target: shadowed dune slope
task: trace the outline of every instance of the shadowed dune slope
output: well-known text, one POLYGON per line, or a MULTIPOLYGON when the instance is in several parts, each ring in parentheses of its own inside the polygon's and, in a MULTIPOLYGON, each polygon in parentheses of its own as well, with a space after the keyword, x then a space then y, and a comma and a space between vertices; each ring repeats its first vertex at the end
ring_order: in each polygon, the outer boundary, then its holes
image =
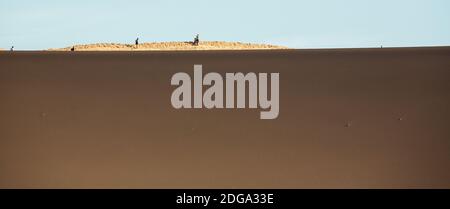
POLYGON ((450 47, 431 48, 298 50, 205 51, 73 52, 0 52, 0 188, 291 188, 450 188, 450 47), (259 120, 260 109, 174 109, 169 100, 175 87, 170 85, 171 76, 178 72, 185 72, 193 76, 193 64, 202 64, 204 73, 217 72, 223 75, 228 72, 280 72, 280 114, 276 120, 259 120))

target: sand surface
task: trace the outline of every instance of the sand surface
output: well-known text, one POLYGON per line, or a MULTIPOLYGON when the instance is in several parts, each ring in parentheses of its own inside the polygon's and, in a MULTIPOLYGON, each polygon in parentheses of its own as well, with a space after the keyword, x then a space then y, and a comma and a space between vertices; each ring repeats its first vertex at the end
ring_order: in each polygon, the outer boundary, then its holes
POLYGON ((301 50, 140 52, 0 52, 0 188, 246 188, 403 188, 450 188, 450 47, 435 48, 371 49, 301 50), (203 72, 280 72, 280 114, 277 120, 259 120, 259 110, 174 110, 170 103, 170 96, 174 88, 170 84, 170 78, 174 73, 183 71, 192 74, 192 64, 203 64, 203 72))
POLYGON ((190 42, 158 42, 140 43, 139 45, 131 44, 106 43, 90 44, 80 45, 76 45, 68 47, 56 49, 49 49, 49 51, 70 51, 73 46, 75 51, 162 51, 160 50, 169 51, 200 50, 250 50, 262 49, 266 50, 271 49, 287 49, 287 47, 272 45, 235 42, 211 41, 201 41, 199 45, 195 46, 190 42))

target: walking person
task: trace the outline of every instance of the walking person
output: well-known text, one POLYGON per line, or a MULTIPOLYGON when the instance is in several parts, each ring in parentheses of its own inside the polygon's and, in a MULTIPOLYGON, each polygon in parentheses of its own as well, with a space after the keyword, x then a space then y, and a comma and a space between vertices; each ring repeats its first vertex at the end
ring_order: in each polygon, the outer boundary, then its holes
POLYGON ((11 52, 14 51, 14 47, 13 45, 10 49, 11 52))
POLYGON ((193 45, 196 46, 200 45, 199 44, 199 35, 198 33, 194 39, 193 45))
POLYGON ((139 43, 139 39, 138 37, 135 41, 135 48, 138 48, 139 43))

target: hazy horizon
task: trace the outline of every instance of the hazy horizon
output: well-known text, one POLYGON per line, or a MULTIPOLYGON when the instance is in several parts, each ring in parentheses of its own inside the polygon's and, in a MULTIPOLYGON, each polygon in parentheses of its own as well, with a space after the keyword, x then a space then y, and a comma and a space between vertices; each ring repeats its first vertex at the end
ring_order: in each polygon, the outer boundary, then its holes
POLYGON ((74 2, 70 1, 28 1, 22 0, 12 1, 0 0, 0 48, 7 49, 14 45, 16 50, 35 50, 65 47, 77 44, 100 43, 133 43, 135 38, 139 37, 141 42, 189 41, 199 32, 201 40, 220 41, 233 41, 279 45, 294 48, 359 48, 384 46, 389 47, 440 46, 450 46, 450 12, 450 1, 440 0, 359 1, 355 0, 339 1, 328 0, 316 1, 259 1, 253 0, 244 2, 235 0, 214 2, 204 0, 184 1, 110 1, 100 0, 95 2, 82 0, 74 2))

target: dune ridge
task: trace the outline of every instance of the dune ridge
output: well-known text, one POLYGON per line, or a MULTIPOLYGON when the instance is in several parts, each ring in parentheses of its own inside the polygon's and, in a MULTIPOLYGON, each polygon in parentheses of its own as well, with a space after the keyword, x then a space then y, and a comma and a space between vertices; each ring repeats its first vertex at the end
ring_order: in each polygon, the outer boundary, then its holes
MULTIPOLYGON (((133 44, 109 43, 99 43, 91 44, 73 45, 75 51, 147 51, 170 50, 238 50, 261 49, 288 49, 287 47, 265 44, 258 44, 248 43, 234 42, 212 41, 203 41, 205 42, 200 42, 198 46, 194 46, 191 42, 148 42, 139 44, 137 47, 133 44)), ((68 47, 62 48, 57 48, 47 49, 50 51, 71 51, 72 46, 68 47)))

